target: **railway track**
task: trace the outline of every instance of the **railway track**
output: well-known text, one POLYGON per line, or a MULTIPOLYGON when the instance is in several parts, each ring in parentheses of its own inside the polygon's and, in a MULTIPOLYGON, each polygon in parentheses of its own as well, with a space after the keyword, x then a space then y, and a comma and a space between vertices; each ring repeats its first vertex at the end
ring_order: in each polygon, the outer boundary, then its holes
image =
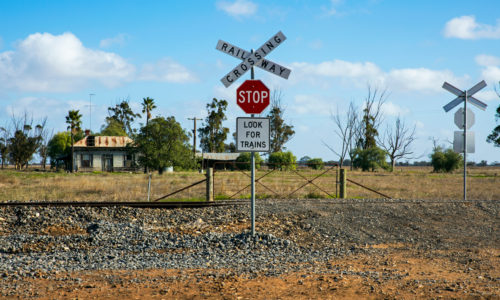
MULTIPOLYGON (((213 202, 202 201, 154 202, 127 202, 105 201, 99 201, 85 202, 81 201, 75 202, 50 201, 46 202, 0 202, 0 207, 13 207, 20 206, 43 207, 124 207, 147 208, 160 208, 164 209, 187 208, 197 208, 242 205, 250 205, 250 199, 238 199, 236 200, 213 201, 213 202)), ((342 200, 338 199, 301 199, 297 201, 321 202, 325 204, 338 205, 361 204, 447 204, 470 203, 495 203, 500 202, 500 200, 419 200, 395 199, 346 199, 342 200)), ((287 199, 273 199, 274 201, 285 200, 287 199)))
POLYGON ((221 206, 227 206, 249 204, 249 200, 232 200, 230 201, 218 201, 208 202, 204 201, 182 202, 114 202, 109 201, 103 202, 104 201, 88 202, 64 202, 60 201, 40 202, 4 202, 0 203, 0 207, 28 206, 39 207, 71 207, 69 206, 78 207, 125 207, 148 208, 160 208, 164 209, 185 208, 197 208, 221 206))

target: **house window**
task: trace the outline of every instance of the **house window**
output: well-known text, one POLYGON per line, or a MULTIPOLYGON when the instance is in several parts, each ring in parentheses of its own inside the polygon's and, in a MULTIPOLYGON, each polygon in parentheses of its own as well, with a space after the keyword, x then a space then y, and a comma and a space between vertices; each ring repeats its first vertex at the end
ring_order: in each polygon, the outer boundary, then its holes
POLYGON ((135 155, 131 154, 125 154, 124 156, 123 154, 124 160, 124 167, 133 167, 135 163, 135 155))
POLYGON ((82 154, 81 157, 81 166, 84 167, 92 167, 93 165, 93 155, 91 154, 82 154))

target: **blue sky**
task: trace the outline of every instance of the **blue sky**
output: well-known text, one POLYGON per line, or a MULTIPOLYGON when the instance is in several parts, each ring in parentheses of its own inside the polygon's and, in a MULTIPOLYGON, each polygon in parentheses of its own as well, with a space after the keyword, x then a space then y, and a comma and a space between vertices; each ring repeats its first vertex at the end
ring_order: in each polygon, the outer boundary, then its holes
POLYGON ((288 39, 266 58, 293 70, 288 81, 257 69, 256 76, 270 88, 282 90, 286 121, 294 126, 296 134, 286 146, 299 158, 305 155, 329 160, 338 158, 323 145, 323 141, 338 149, 339 143, 331 117, 337 108, 343 113, 351 100, 361 107, 369 85, 380 90, 387 89, 389 96, 384 107, 384 123, 379 130, 383 134, 386 124, 392 124, 399 114, 408 126, 416 126, 417 140, 413 147, 418 160, 427 160, 432 148, 431 136, 446 145, 453 140, 453 131, 458 130, 452 121, 455 110, 445 113, 441 108, 455 97, 440 87, 445 81, 465 90, 484 79, 489 85, 475 96, 489 105, 486 111, 475 109, 476 123, 472 128, 476 136, 476 153, 468 155, 469 160, 500 161, 500 150, 485 142, 486 137, 495 126, 494 112, 500 101, 494 90, 500 79, 500 18, 497 1, 341 1, 256 1, 251 0, 181 1, 123 1, 3 1, 0 6, 0 126, 7 124, 13 114, 18 115, 26 111, 37 120, 46 116, 54 132, 66 130, 65 117, 69 109, 79 109, 83 116, 83 127, 90 128, 89 96, 92 92, 92 130, 98 131, 103 123, 108 107, 127 97, 137 112, 143 97, 155 98, 158 108, 152 115, 175 116, 185 129, 191 130, 193 123, 186 118, 206 116, 206 104, 213 98, 224 98, 229 102, 227 126, 234 132, 236 117, 245 115, 235 103, 235 91, 243 79, 226 89, 219 80, 237 64, 238 60, 214 49, 218 40, 224 40, 247 50, 258 47, 278 31, 282 31, 288 39))

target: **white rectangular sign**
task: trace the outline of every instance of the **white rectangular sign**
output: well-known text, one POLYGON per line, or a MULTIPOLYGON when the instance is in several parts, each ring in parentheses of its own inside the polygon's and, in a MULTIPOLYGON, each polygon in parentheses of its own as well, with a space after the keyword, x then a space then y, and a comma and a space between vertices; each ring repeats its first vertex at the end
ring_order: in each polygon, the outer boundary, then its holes
MULTIPOLYGON (((454 131, 454 135, 453 148, 454 152, 459 153, 463 153, 464 147, 464 132, 462 131, 454 131)), ((473 131, 467 131, 467 153, 475 153, 475 135, 473 131)))
MULTIPOLYGON (((256 66, 271 73, 281 77, 287 80, 291 72, 291 70, 272 61, 267 60, 263 59, 255 65, 256 66)), ((244 61, 251 53, 244 50, 225 41, 219 40, 217 44, 216 49, 227 54, 244 61)))
POLYGON ((231 71, 221 79, 221 81, 225 87, 228 87, 241 76, 245 74, 252 66, 256 65, 266 56, 284 41, 286 38, 282 32, 280 31, 255 51, 245 58, 245 60, 237 66, 231 71))
POLYGON ((237 117, 236 132, 237 132, 236 139, 236 150, 239 152, 266 152, 270 151, 270 120, 271 119, 267 118, 237 117))

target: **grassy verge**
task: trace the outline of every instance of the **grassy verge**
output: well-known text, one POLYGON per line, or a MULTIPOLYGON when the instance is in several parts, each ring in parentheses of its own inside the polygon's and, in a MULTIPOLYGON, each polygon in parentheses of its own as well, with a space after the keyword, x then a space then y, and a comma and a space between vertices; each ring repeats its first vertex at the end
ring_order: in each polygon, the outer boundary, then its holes
MULTIPOLYGON (((148 175, 141 173, 108 173, 104 172, 86 173, 73 173, 0 170, 0 201, 147 201, 148 175)), ((454 173, 432 173, 430 167, 397 167, 395 172, 373 172, 347 171, 347 178, 395 198, 408 199, 462 199, 462 174, 460 170, 454 173)), ((328 198, 336 196, 336 170, 331 170, 319 177, 320 171, 306 169, 295 172, 287 171, 280 172, 256 171, 256 195, 257 199, 276 198, 328 198)), ((500 200, 500 167, 470 167, 468 171, 468 198, 482 200, 500 200)), ((221 200, 250 198, 250 174, 237 171, 216 171, 214 179, 215 200, 221 200)), ((154 200, 203 179, 206 175, 196 172, 177 172, 160 175, 154 173, 152 177, 150 199, 154 200)), ((169 197, 165 201, 204 201, 206 188, 203 183, 169 197)), ((380 196, 353 184, 347 183, 347 194, 348 198, 379 198, 380 196)))

